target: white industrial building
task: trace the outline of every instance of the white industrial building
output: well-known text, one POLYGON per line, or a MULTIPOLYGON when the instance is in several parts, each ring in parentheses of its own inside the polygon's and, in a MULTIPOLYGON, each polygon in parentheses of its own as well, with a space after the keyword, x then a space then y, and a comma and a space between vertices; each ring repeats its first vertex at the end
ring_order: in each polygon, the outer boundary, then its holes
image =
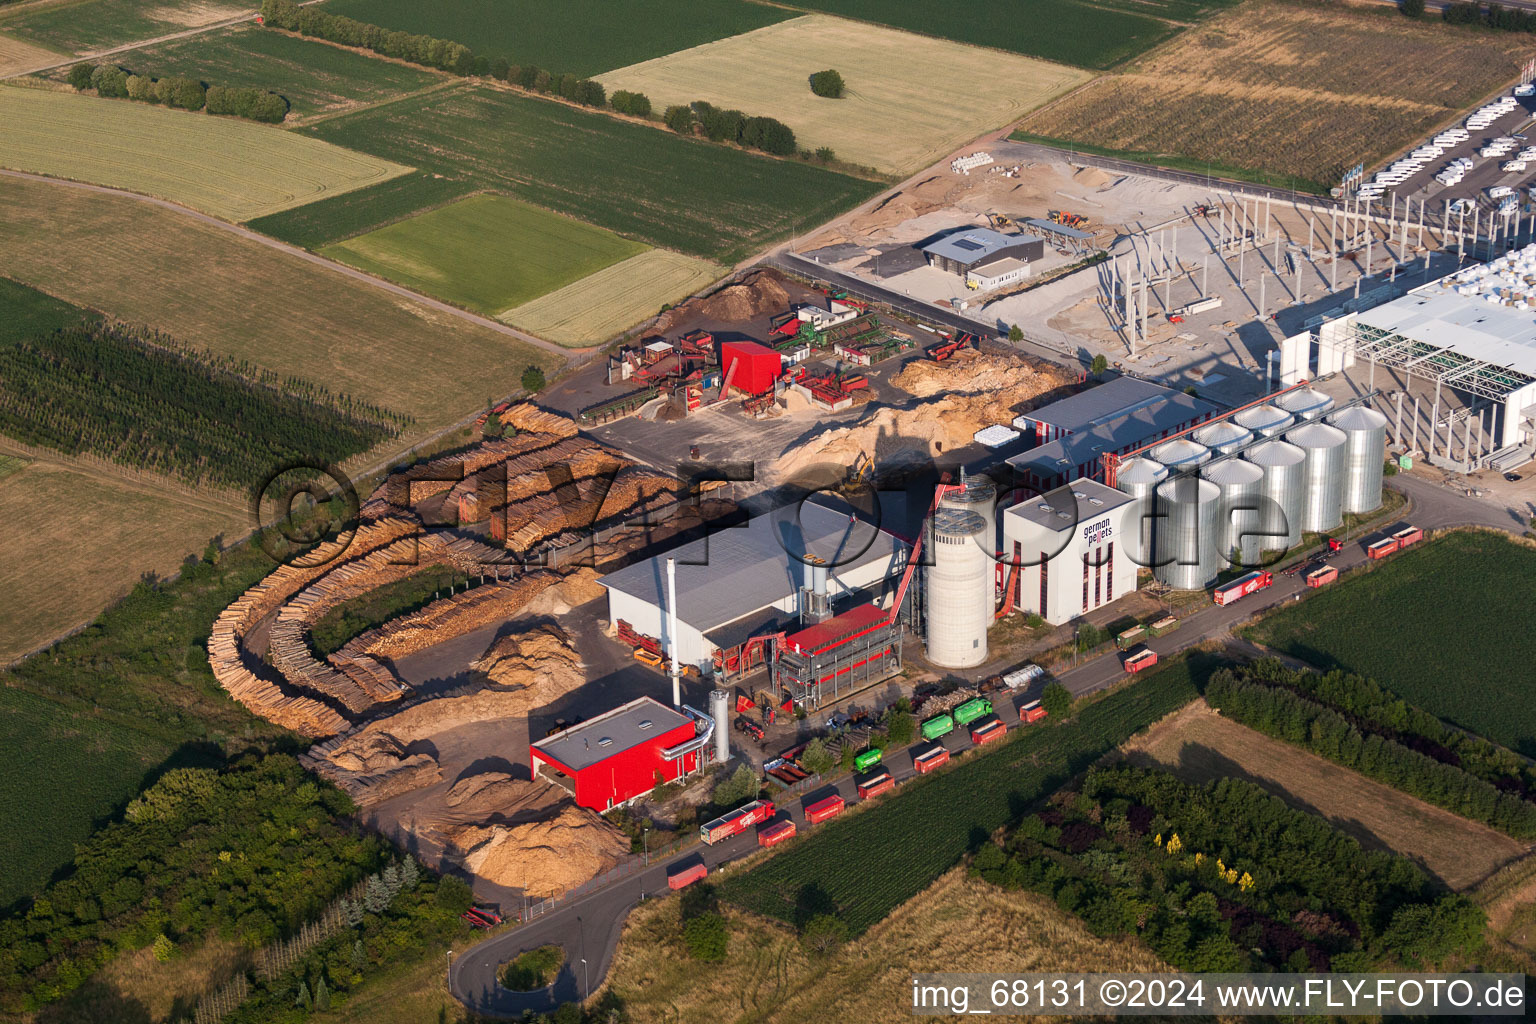
POLYGON ((754 518, 740 526, 715 529, 708 536, 601 577, 598 582, 607 588, 610 626, 623 619, 639 633, 660 638, 668 651, 668 560, 674 561, 677 621, 677 650, 680 663, 709 670, 716 650, 733 647, 753 636, 795 627, 799 617, 808 563, 820 558, 826 565, 826 597, 833 606, 855 599, 875 600, 893 588, 906 563, 909 547, 898 538, 846 513, 809 501, 754 518))
POLYGON ((1137 532, 1136 505, 1130 494, 1089 479, 1078 479, 1045 495, 1031 498, 1006 508, 1002 516, 1003 551, 1007 572, 1016 564, 1022 566, 1016 606, 1022 612, 1039 614, 1045 621, 1058 625, 1108 604, 1136 590, 1138 567, 1132 557, 1137 532))

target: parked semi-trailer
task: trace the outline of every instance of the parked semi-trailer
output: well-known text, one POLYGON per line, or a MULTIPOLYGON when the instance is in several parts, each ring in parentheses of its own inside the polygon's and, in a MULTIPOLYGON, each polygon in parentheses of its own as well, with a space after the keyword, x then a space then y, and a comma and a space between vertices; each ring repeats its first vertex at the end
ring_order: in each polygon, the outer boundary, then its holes
POLYGON ((858 754, 854 760, 854 769, 861 772, 866 771, 880 763, 884 752, 879 748, 872 748, 858 754))
POLYGON ((1142 626, 1138 625, 1115 636, 1116 647, 1122 651, 1128 650, 1143 642, 1147 635, 1147 630, 1142 626))
POLYGON ((795 823, 790 819, 770 825, 758 831, 758 846, 763 847, 769 847, 795 836, 797 831, 795 823))
POLYGON ((914 756, 913 761, 915 771, 919 774, 925 774, 946 763, 950 757, 950 752, 941 745, 936 745, 914 756))
POLYGON ((891 790, 894 786, 894 778, 887 772, 881 772, 876 776, 858 783, 856 787, 856 791, 861 799, 868 799, 891 790))
POLYGON ((1321 587, 1337 580, 1339 574, 1337 568, 1333 566, 1326 566, 1308 573, 1305 579, 1306 587, 1315 588, 1321 587))
POLYGON ((836 816, 844 810, 846 805, 842 796, 835 794, 804 806, 804 813, 807 823, 814 824, 822 822, 836 816))
POLYGON ((1011 689, 1017 689, 1026 687, 1031 683, 1044 676, 1044 669, 1034 663, 1029 663, 1014 671, 1005 674, 1001 677, 1004 685, 1011 689))
POLYGON ((954 724, 962 726, 993 712, 993 706, 987 699, 978 697, 962 704, 953 711, 954 724))
POLYGON ((707 844, 712 844, 742 833, 747 829, 768 820, 775 815, 775 807, 771 801, 759 800, 745 805, 700 826, 701 839, 707 844))
POLYGON ((1383 558, 1398 551, 1401 543, 1395 538, 1388 538, 1370 544, 1367 548, 1367 557, 1374 560, 1383 558))
POLYGON ((1269 571, 1256 570, 1215 589, 1214 600, 1217 605, 1226 606, 1246 596, 1269 587, 1273 584, 1273 576, 1269 571))
POLYGON ((1019 710, 1019 716, 1021 723, 1029 724, 1043 719, 1047 714, 1046 710, 1038 699, 1023 705, 1019 710))
POLYGON ((972 742, 979 746, 1001 739, 1006 733, 1006 727, 1002 721, 994 718, 975 724, 971 730, 972 742))
POLYGON ((1123 668, 1129 674, 1133 674, 1157 664, 1157 653, 1149 648, 1144 648, 1138 651, 1128 654, 1123 660, 1123 668))
POLYGON ((953 731, 955 724, 953 717, 948 713, 942 713, 923 722, 920 728, 921 735, 927 740, 936 740, 953 731))
POLYGON ((1422 540, 1424 535, 1422 529, 1410 526, 1392 535, 1398 543, 1398 549, 1401 550, 1422 540))
POLYGON ((681 889, 705 877, 707 873, 707 868, 703 862, 699 862, 668 875, 668 884, 671 889, 681 889))

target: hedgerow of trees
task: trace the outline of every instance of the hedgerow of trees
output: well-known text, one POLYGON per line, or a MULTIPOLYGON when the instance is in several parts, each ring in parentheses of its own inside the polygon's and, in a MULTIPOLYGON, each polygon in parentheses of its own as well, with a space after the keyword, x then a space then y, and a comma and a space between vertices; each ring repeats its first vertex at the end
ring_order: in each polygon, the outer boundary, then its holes
MULTIPOLYGON (((1454 2, 1446 5, 1442 10, 1442 21, 1452 24, 1481 25, 1492 29, 1514 32, 1536 33, 1536 13, 1523 10, 1505 7, 1497 3, 1489 4, 1485 9, 1480 3, 1468 2, 1454 2)), ((1419 0, 1418 5, 1421 14, 1424 4, 1419 0)), ((1406 4, 1403 12, 1409 13, 1406 4)))
MULTIPOLYGON (((1206 700, 1222 714, 1270 736, 1290 742, 1418 798, 1522 839, 1536 838, 1536 805, 1475 775, 1455 763, 1444 761, 1403 744, 1389 728, 1374 728, 1368 715, 1353 719, 1302 694, 1308 672, 1294 672, 1276 664, 1266 667, 1263 673, 1241 678, 1228 668, 1214 674, 1207 687, 1206 700)), ((1364 690, 1346 682, 1341 673, 1328 688, 1329 692, 1369 698, 1364 690)), ((1390 706, 1385 710, 1406 723, 1406 711, 1400 716, 1390 706)))
POLYGON ((70 67, 66 80, 78 91, 95 90, 100 97, 124 98, 192 111, 205 110, 210 114, 236 116, 266 123, 282 123, 289 110, 289 102, 278 93, 249 87, 206 86, 203 82, 182 75, 158 79, 133 73, 115 65, 82 63, 70 67))
POLYGON ((295 461, 338 463, 395 435, 410 420, 296 377, 285 378, 242 361, 191 351, 150 328, 93 320, 0 348, 0 432, 23 442, 74 454, 92 454, 113 462, 175 476, 196 484, 251 489, 278 468, 295 461))
POLYGON ((971 869, 994 884, 1044 893, 1099 935, 1139 935, 1161 957, 1183 971, 1360 971, 1387 961, 1432 965, 1479 947, 1485 922, 1482 910, 1462 895, 1438 893, 1427 876, 1407 860, 1382 851, 1368 851, 1318 816, 1295 810, 1251 783, 1225 777, 1197 787, 1159 770, 1120 766, 1091 769, 1080 793, 1063 792, 1045 809, 1025 819, 1003 847, 988 843, 977 852, 971 869))

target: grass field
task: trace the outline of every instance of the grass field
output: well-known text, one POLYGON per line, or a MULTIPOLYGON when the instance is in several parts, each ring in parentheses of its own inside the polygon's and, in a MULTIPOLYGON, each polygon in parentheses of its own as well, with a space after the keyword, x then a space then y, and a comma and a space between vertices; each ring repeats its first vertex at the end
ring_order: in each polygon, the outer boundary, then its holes
POLYGON ((732 932, 726 961, 702 973, 681 942, 678 898, 643 903, 628 919, 605 988, 617 995, 636 1024, 722 1024, 751 1021, 755 1024, 788 1024, 823 1019, 875 1024, 895 1024, 910 1020, 911 976, 939 969, 959 972, 1160 971, 1169 969, 1138 940, 1097 938, 1078 919, 1039 895, 1000 889, 954 868, 859 938, 824 958, 807 955, 789 928, 727 907, 732 932))
POLYGON ((875 193, 882 186, 799 162, 783 161, 679 137, 669 132, 487 87, 469 87, 412 98, 327 120, 302 131, 330 142, 447 175, 465 177, 538 205, 655 245, 722 262, 734 262, 795 231, 811 228, 875 193))
POLYGON ((1265 736, 1216 713, 1203 702, 1195 702, 1123 747, 1133 763, 1163 766, 1188 781, 1202 783, 1216 778, 1245 777, 1295 807, 1321 816, 1368 847, 1388 850, 1407 858, 1454 890, 1470 888, 1527 851, 1523 844, 1503 834, 1436 807, 1285 743, 1265 736))
POLYGON ((0 345, 8 345, 50 331, 78 323, 89 314, 84 309, 7 278, 0 277, 0 345))
POLYGON ((0 33, 0 75, 9 75, 52 63, 67 55, 60 54, 55 50, 0 33))
POLYGON ((703 99, 720 106, 775 117, 792 127, 802 149, 832 148, 840 159, 886 172, 911 174, 988 130, 1010 123, 1040 104, 1089 80, 1089 73, 1036 60, 824 16, 806 16, 610 72, 600 78, 611 93, 619 88, 646 93, 657 107, 703 99), (848 91, 841 100, 816 97, 806 84, 811 73, 834 66, 844 78, 848 91))
POLYGON ((1536 549, 1489 532, 1459 532, 1444 537, 1381 563, 1368 573, 1352 576, 1296 605, 1274 613, 1243 632, 1249 638, 1323 668, 1338 667, 1376 679, 1408 701, 1445 720, 1530 757, 1536 756, 1536 680, 1529 667, 1536 662, 1536 612, 1527 597, 1536 574, 1536 549))
POLYGON ((514 394, 523 368, 534 362, 553 374, 556 360, 505 335, 438 312, 171 211, 134 200, 40 182, 8 180, 0 191, 0 250, 7 254, 7 273, 51 293, 132 322, 155 325, 183 343, 309 379, 415 418, 416 422, 394 445, 402 447, 482 406, 487 395, 514 394))
POLYGON ((247 226, 270 236, 304 248, 317 249, 327 244, 356 236, 408 218, 428 209, 447 204, 480 188, 475 182, 422 171, 413 172, 377 184, 249 221, 247 226))
MULTIPOLYGON (((0 876, 0 906, 7 906, 41 888, 58 864, 69 861, 75 843, 86 838, 94 823, 110 815, 138 791, 138 782, 171 753, 170 744, 102 719, 84 702, 58 701, 8 686, 0 686, 0 741, 12 755, 27 753, 27 769, 0 774, 0 854, 7 868, 0 876)), ((0 504, 6 504, 7 482, 0 482, 0 504)))
POLYGON ((1341 171, 1362 159, 1370 167, 1515 77, 1530 48, 1517 36, 1505 33, 1459 31, 1335 5, 1302 5, 1274 0, 1251 1, 1182 35, 1122 74, 1108 76, 1026 119, 1020 127, 1028 135, 1193 169, 1230 167, 1324 187, 1335 184, 1341 171))
POLYGON ((651 249, 501 314, 497 319, 563 345, 580 347, 601 342, 658 312, 663 303, 673 303, 726 274, 726 269, 712 263, 660 249, 651 249))
POLYGON ((116 187, 168 199, 228 220, 239 221, 293 207, 405 173, 408 168, 274 128, 235 119, 173 110, 149 104, 22 88, 0 88, 0 121, 7 127, 0 135, 0 166, 116 187))
POLYGON ((727 878, 721 894, 746 909, 793 923, 807 905, 829 905, 853 935, 861 934, 951 868, 978 843, 976 839, 1020 818, 1028 807, 1139 731, 1195 698, 1196 666, 1181 660, 1077 708, 1069 719, 1017 731, 998 748, 966 755, 956 767, 908 784, 899 795, 815 829, 803 840, 746 873, 727 878))
POLYGON ((628 0, 620 5, 601 0, 438 0, 428 5, 409 0, 329 0, 325 10, 389 28, 455 40, 489 56, 504 56, 513 63, 538 65, 550 71, 590 75, 757 28, 792 16, 782 8, 740 0, 628 0))
MULTIPOLYGON (((371 57, 320 42, 248 25, 224 29, 170 41, 123 54, 116 59, 134 73, 160 77, 183 74, 212 84, 261 88, 282 94, 291 104, 290 118, 351 108, 360 104, 382 101, 436 84, 444 78, 423 69, 371 57)), ((50 77, 63 77, 63 69, 50 77)))
POLYGON ((481 194, 319 250, 322 254, 411 288, 492 316, 644 252, 645 246, 602 229, 499 195, 481 194))
POLYGON ((979 0, 967 5, 961 17, 947 0, 791 0, 792 6, 881 24, 1093 69, 1106 69, 1144 52, 1179 30, 1181 22, 1194 21, 1211 9, 1227 6, 1230 0, 1154 0, 1144 3, 1133 0, 1112 0, 1096 4, 1081 0, 979 0))
POLYGON ((76 2, 30 5, 11 12, 0 11, 0 29, 25 39, 69 53, 89 53, 139 40, 153 38, 228 19, 256 5, 216 0, 80 0, 76 2))

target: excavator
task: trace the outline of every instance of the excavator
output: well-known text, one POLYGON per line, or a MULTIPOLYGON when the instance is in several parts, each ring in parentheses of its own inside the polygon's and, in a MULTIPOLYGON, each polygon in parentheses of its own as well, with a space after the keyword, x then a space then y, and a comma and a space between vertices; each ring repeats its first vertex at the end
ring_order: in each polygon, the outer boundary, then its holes
POLYGON ((1007 216, 995 213, 988 213, 987 216, 992 228, 999 230, 1004 230, 1013 226, 1013 221, 1007 216))

